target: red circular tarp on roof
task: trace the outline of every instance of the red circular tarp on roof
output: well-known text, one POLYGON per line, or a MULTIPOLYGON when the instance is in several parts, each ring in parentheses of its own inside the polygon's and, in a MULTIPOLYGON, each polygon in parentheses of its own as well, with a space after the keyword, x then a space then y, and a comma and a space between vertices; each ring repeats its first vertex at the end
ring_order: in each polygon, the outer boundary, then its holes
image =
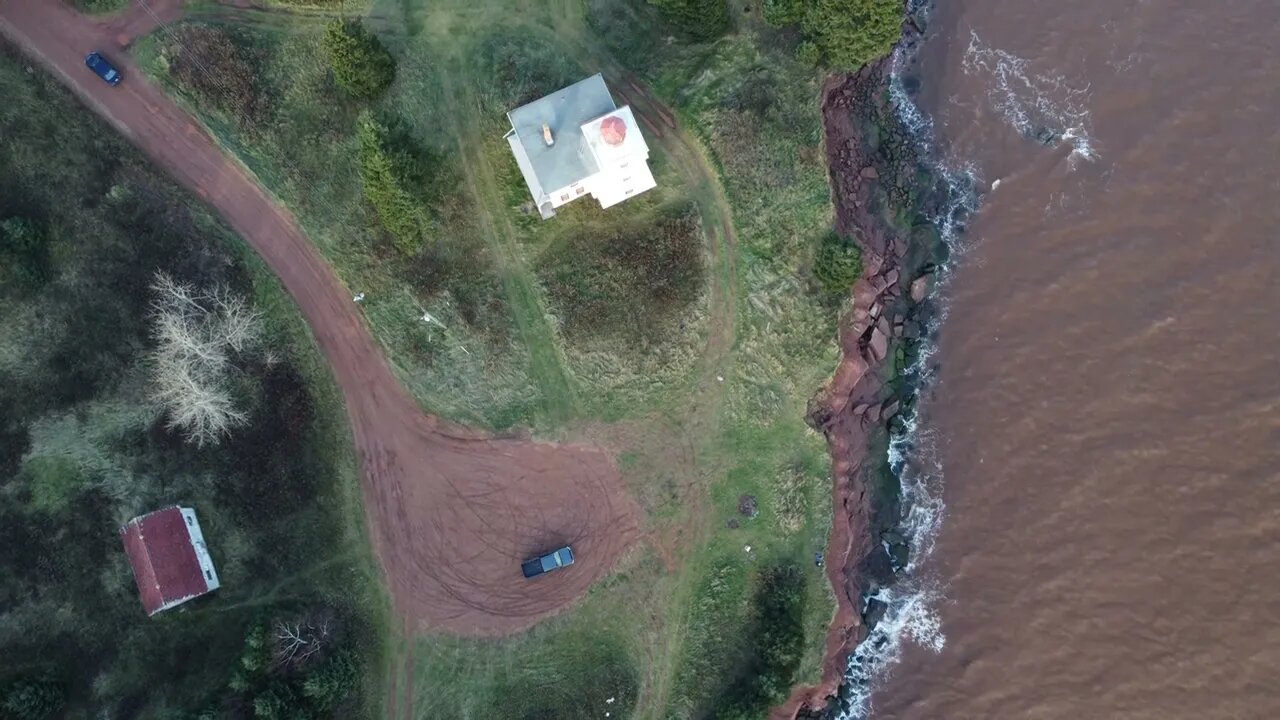
POLYGON ((614 115, 603 120, 600 126, 600 131, 602 138, 607 144, 615 146, 622 144, 626 137, 627 127, 626 122, 621 118, 614 115))

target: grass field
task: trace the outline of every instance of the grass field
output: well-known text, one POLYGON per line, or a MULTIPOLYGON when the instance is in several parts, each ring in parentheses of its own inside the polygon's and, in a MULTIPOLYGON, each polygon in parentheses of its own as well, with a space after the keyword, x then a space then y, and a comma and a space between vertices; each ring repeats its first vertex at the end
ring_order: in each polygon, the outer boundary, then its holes
POLYGON ((363 529, 356 464, 338 390, 294 306, 257 257, 120 140, 103 135, 97 121, 58 85, 0 43, 0 284, 0 718, 135 718, 273 717, 271 708, 290 704, 294 717, 380 716, 387 651, 387 606, 363 529), (231 396, 247 417, 220 444, 195 447, 169 427, 150 390, 154 383, 153 278, 157 270, 196 288, 225 287, 260 314, 263 342, 236 357, 228 370, 231 396), (149 619, 143 611, 116 529, 131 517, 175 503, 196 508, 222 582, 220 591, 149 619), (305 663, 274 662, 276 623, 324 617, 332 630, 324 649, 305 663))
POLYGON ((807 401, 836 367, 835 322, 840 303, 809 271, 815 249, 831 228, 831 208, 821 145, 818 71, 793 59, 796 38, 757 23, 759 8, 734 17, 734 31, 714 42, 689 42, 640 0, 438 0, 375 0, 364 20, 396 58, 396 77, 386 94, 369 103, 354 103, 335 88, 322 45, 324 12, 242 12, 199 5, 180 26, 142 41, 136 50, 154 75, 200 116, 220 140, 290 206, 349 287, 366 292, 368 320, 408 386, 428 411, 494 428, 523 423, 545 437, 590 439, 611 447, 646 514, 645 541, 577 607, 519 637, 482 641, 432 636, 397 641, 396 704, 408 718, 760 717, 788 683, 816 680, 833 597, 812 556, 825 545, 831 514, 826 443, 803 423, 807 401), (643 118, 659 188, 604 213, 589 198, 567 206, 550 222, 537 219, 504 140, 506 110, 594 72, 604 72, 619 103, 630 102, 643 118), (431 221, 416 255, 396 251, 362 197, 355 126, 362 111, 393 128, 397 146, 433 170, 417 201, 431 221), (182 79, 180 68, 193 32, 224 34, 252 68, 252 112, 182 79), (661 120, 662 104, 674 111, 680 130, 661 120), (677 261, 682 272, 645 274, 677 261), (419 320, 428 311, 445 327, 419 320))

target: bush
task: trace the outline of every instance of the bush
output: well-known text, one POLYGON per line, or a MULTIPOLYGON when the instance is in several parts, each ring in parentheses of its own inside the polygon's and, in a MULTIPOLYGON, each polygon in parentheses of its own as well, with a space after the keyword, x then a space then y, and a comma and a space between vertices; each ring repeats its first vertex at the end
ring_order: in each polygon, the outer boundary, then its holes
POLYGON ((263 119, 265 105, 257 83, 259 73, 255 62, 245 59, 252 56, 250 51, 236 42, 230 34, 218 28, 203 26, 188 26, 180 29, 174 42, 170 64, 170 71, 176 80, 215 108, 233 116, 241 127, 249 130, 263 119))
POLYGON ((395 78, 395 61, 377 37, 368 31, 360 20, 334 19, 326 27, 324 43, 337 84, 355 98, 363 100, 373 100, 382 94, 395 78))
POLYGON ((801 62, 808 66, 818 66, 822 61, 822 52, 814 42, 806 40, 798 44, 795 51, 796 58, 801 62))
POLYGON ((62 686, 50 677, 20 679, 11 683, 0 692, 0 718, 7 720, 47 720, 57 717, 65 704, 62 686))
POLYGON ((852 71, 871 61, 888 54, 900 37, 904 15, 903 0, 805 0, 806 7, 800 23, 804 33, 819 49, 826 63, 834 69, 852 71))
POLYGON ((77 9, 83 12, 92 13, 107 13, 122 10, 129 5, 129 0, 74 0, 74 4, 77 9))
POLYGON ((649 0, 660 9, 669 23, 678 27, 686 33, 699 40, 710 40, 723 34, 729 27, 729 15, 726 0, 649 0))
POLYGON ((861 253, 859 248, 851 241, 840 236, 833 231, 822 236, 816 249, 813 267, 813 273, 824 289, 833 293, 846 293, 860 275, 862 270, 861 253))
POLYGON ((4 283, 11 282, 22 289, 35 289, 45 284, 51 276, 48 247, 47 235, 30 222, 22 218, 11 218, 0 221, 0 282, 4 283))
POLYGON ((749 668, 734 685, 728 689, 714 716, 719 720, 735 720, 762 717, 767 709, 783 701, 789 693, 804 653, 805 641, 803 617, 805 588, 803 574, 795 564, 772 567, 763 573, 754 598, 753 643, 749 668))
POLYGON ((411 189, 415 183, 423 183, 425 174, 416 158, 407 152, 392 147, 387 128, 366 112, 359 120, 358 137, 360 145, 359 170, 365 198, 374 209, 380 222, 394 240, 397 247, 404 255, 415 256, 421 248, 429 217, 419 198, 411 189))
POLYGON ((570 336, 584 337, 620 334, 641 341, 658 340, 665 325, 700 295, 704 274, 701 228, 696 213, 691 209, 681 214, 662 218, 651 226, 580 234, 547 251, 538 263, 537 270, 570 336))
POLYGON ((803 18, 806 6, 806 0, 763 0, 763 17, 769 24, 780 27, 799 23, 803 18))
POLYGON ((329 711, 347 697, 356 686, 360 678, 358 665, 349 653, 341 652, 335 654, 308 676, 303 683, 302 693, 318 711, 329 711))

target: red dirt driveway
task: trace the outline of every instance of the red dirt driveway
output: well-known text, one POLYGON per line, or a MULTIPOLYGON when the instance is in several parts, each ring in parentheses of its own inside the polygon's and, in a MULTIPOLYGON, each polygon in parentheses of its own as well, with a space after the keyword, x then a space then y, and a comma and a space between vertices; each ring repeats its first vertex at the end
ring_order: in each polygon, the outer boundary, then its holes
POLYGON ((398 382, 344 287, 291 217, 246 171, 226 156, 195 120, 175 105, 118 48, 124 26, 116 22, 93 22, 68 9, 61 0, 3 0, 0 4, 0 31, 55 72, 90 108, 218 212, 268 263, 300 308, 343 393, 363 469, 363 489, 368 529, 398 611, 418 630, 435 629, 470 635, 499 635, 519 631, 572 603, 611 568, 621 554, 638 538, 639 508, 626 492, 612 457, 596 448, 497 438, 425 415, 398 382), (518 566, 528 556, 572 543, 577 559, 575 566, 526 582, 518 566), (124 83, 110 88, 82 65, 85 54, 102 49, 122 69, 124 83))

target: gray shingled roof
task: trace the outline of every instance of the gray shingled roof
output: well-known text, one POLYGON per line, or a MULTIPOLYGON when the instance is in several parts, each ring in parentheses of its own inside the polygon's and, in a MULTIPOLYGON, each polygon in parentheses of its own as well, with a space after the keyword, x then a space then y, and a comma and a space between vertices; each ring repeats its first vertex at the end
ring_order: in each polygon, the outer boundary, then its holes
POLYGON ((594 174, 598 169, 582 141, 580 125, 614 110, 616 106, 601 75, 597 74, 509 112, 508 117, 542 192, 552 192, 594 174), (546 146, 543 136, 543 123, 550 125, 555 141, 553 146, 546 146))

